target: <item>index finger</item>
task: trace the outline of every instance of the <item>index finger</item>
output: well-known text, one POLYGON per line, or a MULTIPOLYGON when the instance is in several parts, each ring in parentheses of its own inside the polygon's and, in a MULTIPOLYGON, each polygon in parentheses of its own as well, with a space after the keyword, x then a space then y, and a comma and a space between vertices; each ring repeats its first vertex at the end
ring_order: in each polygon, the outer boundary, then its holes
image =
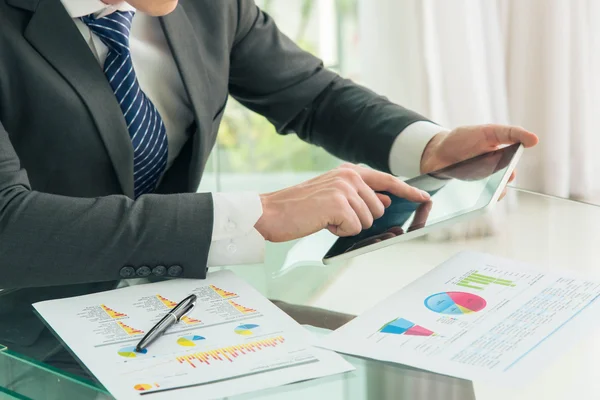
POLYGON ((513 126, 492 125, 487 128, 491 131, 487 133, 492 145, 495 146, 506 144, 522 143, 527 148, 535 146, 539 142, 539 138, 535 134, 524 129, 524 128, 513 126))
POLYGON ((417 209, 411 225, 408 229, 408 232, 411 232, 417 229, 423 228, 426 224, 430 213, 432 208, 433 202, 429 200, 428 202, 422 203, 417 209))
POLYGON ((361 167, 358 171, 365 183, 375 191, 386 191, 398 197, 406 199, 410 201, 421 203, 429 200, 430 196, 429 193, 409 185, 392 175, 377 171, 361 167))

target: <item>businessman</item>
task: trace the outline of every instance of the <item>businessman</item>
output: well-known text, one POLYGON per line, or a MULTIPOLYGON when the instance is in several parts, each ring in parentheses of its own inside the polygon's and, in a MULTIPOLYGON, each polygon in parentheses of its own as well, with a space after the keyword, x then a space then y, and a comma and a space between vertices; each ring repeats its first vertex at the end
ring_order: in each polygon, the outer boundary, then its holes
POLYGON ((142 277, 205 278, 208 266, 262 261, 264 241, 288 241, 326 228, 341 237, 356 234, 382 215, 390 199, 374 192, 385 191, 421 203, 429 197, 390 174, 409 176, 434 170, 505 144, 520 142, 533 147, 538 137, 522 128, 490 125, 458 128, 450 132, 324 68, 320 60, 300 49, 278 30, 273 20, 250 0, 0 0, 0 289, 0 342, 39 359, 54 353, 57 345, 33 314, 31 304, 44 299, 78 295, 115 288, 119 281, 142 277), (369 164, 374 170, 349 163, 303 184, 268 194, 240 193, 196 193, 207 158, 212 150, 229 94, 249 108, 267 117, 281 134, 293 133, 349 162, 369 164))

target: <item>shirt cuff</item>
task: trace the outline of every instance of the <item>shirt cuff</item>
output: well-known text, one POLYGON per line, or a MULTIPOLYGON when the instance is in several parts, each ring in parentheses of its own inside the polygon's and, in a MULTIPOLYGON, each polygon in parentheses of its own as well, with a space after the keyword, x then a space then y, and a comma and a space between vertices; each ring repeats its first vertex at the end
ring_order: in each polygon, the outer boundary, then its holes
POLYGON ((393 143, 389 158, 389 166, 392 174, 409 178, 415 177, 421 175, 420 168, 422 155, 427 145, 434 136, 440 133, 448 130, 428 121, 420 121, 412 124, 405 128, 398 136, 393 143))
POLYGON ((259 195, 251 192, 241 193, 213 193, 214 215, 213 223, 212 240, 208 256, 208 267, 244 264, 260 263, 264 261, 265 240, 254 227, 256 223, 262 215, 263 211, 259 195))
POLYGON ((246 264, 259 264, 264 262, 265 256, 265 240, 257 230, 253 228, 246 235, 234 238, 211 242, 207 263, 208 267, 227 266, 246 264))

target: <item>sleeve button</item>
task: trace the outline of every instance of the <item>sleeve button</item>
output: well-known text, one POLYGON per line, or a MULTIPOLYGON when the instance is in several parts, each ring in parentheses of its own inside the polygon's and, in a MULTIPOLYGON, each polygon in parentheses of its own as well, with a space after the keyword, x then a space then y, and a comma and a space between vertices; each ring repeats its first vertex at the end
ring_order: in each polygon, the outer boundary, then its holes
POLYGON ((237 247, 236 245, 232 243, 227 246, 227 251, 231 254, 233 254, 237 252, 237 247))
POLYGON ((183 268, 181 266, 177 265, 172 265, 174 266, 169 267, 167 272, 169 277, 177 277, 181 276, 183 272, 183 268))
POLYGON ((152 273, 154 276, 161 277, 166 275, 167 274, 167 270, 166 267, 162 266, 157 266, 152 269, 152 273))
POLYGON ((146 266, 141 266, 143 267, 139 267, 136 271, 137 276, 142 277, 146 277, 150 275, 151 274, 151 270, 150 268, 146 266))
POLYGON ((120 269, 120 276, 123 278, 131 278, 135 276, 136 274, 136 272, 134 268, 130 266, 126 266, 120 269))

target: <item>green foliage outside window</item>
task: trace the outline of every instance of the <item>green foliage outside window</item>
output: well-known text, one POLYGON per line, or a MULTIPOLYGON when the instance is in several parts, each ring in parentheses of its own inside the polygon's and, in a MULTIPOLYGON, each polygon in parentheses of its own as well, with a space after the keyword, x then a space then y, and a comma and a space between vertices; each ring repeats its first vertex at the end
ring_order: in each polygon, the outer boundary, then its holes
MULTIPOLYGON (((297 172, 320 171, 332 169, 340 162, 322 149, 303 143, 294 135, 281 136, 276 133, 274 128, 265 118, 246 109, 235 100, 230 99, 220 130, 215 150, 220 172, 270 172, 293 171, 297 172)), ((315 13, 315 6, 318 0, 302 0, 299 9, 290 7, 290 12, 296 12, 300 18, 296 35, 292 38, 304 49, 315 54, 315 43, 311 43, 307 36, 311 19, 315 13)), ((336 0, 336 9, 339 19, 356 14, 356 0, 336 0)), ((264 0, 259 4, 265 12, 270 12, 276 2, 289 0, 264 0)))

